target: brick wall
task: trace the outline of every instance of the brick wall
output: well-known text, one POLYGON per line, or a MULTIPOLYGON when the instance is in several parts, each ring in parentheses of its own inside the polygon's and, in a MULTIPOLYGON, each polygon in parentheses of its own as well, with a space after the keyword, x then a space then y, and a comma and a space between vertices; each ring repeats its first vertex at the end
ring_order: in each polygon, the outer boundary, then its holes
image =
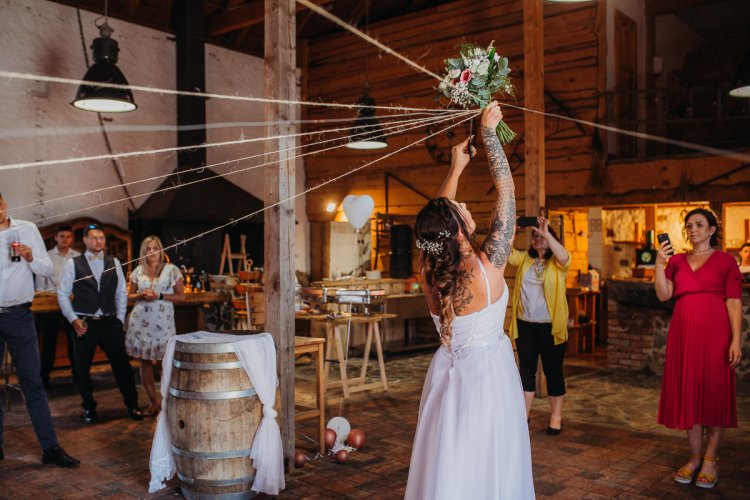
MULTIPOLYGON (((608 331, 607 360, 609 368, 633 371, 646 370, 661 376, 663 372, 667 336, 673 308, 671 301, 663 303, 657 299, 652 282, 617 280, 610 280, 607 285, 608 331)), ((739 380, 750 379, 750 295, 746 289, 743 298, 743 309, 742 338, 743 361, 737 371, 739 380)))

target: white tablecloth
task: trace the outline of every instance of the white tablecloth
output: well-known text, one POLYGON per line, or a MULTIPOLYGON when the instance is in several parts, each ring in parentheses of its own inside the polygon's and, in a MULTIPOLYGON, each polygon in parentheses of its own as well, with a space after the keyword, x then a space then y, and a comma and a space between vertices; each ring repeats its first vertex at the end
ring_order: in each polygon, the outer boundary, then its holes
POLYGON ((276 420, 277 412, 273 409, 276 392, 276 356, 274 343, 271 335, 267 333, 243 336, 206 332, 202 331, 171 337, 163 361, 163 370, 161 382, 162 409, 159 415, 151 450, 150 465, 151 479, 148 493, 153 493, 165 487, 164 482, 174 476, 176 469, 171 447, 170 431, 168 421, 168 409, 169 387, 175 341, 195 343, 232 343, 263 406, 263 416, 255 436, 251 453, 256 474, 252 487, 253 491, 276 495, 285 488, 282 443, 280 429, 276 420))

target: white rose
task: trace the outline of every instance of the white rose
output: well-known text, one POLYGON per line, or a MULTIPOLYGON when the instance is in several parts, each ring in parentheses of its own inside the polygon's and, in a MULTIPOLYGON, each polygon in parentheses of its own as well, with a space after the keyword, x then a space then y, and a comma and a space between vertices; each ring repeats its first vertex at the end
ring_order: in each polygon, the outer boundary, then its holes
POLYGON ((448 74, 448 77, 452 78, 450 79, 458 78, 460 75, 461 74, 461 70, 457 69, 451 69, 448 74))

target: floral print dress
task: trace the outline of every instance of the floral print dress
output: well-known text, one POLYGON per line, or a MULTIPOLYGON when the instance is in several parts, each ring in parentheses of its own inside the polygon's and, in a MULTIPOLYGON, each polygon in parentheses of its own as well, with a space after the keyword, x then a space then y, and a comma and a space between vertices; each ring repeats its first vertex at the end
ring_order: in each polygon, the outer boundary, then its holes
MULTIPOLYGON (((172 302, 165 300, 146 301, 142 300, 136 302, 128 319, 125 343, 128 354, 134 358, 150 360, 161 360, 164 355, 167 342, 171 336, 176 335, 174 316, 174 306, 172 302)), ((149 288, 153 288, 155 292, 167 295, 174 293, 174 286, 182 277, 181 273, 177 267, 172 264, 166 263, 160 274, 153 282, 143 267, 139 265, 131 275, 130 281, 137 285, 137 291, 142 292, 149 288)))

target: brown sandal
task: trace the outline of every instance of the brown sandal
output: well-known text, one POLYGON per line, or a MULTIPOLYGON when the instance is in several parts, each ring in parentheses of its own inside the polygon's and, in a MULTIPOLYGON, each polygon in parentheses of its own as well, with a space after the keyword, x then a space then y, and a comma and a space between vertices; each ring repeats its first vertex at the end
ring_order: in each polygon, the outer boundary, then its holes
MULTIPOLYGON (((695 478, 698 473, 701 466, 700 461, 695 468, 691 469, 686 465, 682 467, 675 472, 673 476, 675 482, 682 484, 690 484, 695 478)), ((693 453, 690 455, 690 459, 701 458, 703 455, 693 453)))
MULTIPOLYGON (((696 486, 702 488, 709 489, 714 488, 717 483, 718 479, 718 465, 716 465, 717 474, 715 475, 708 474, 703 472, 699 473, 696 479, 696 486)), ((718 457, 704 456, 703 459, 704 462, 713 462, 718 463, 719 459, 718 457)))

